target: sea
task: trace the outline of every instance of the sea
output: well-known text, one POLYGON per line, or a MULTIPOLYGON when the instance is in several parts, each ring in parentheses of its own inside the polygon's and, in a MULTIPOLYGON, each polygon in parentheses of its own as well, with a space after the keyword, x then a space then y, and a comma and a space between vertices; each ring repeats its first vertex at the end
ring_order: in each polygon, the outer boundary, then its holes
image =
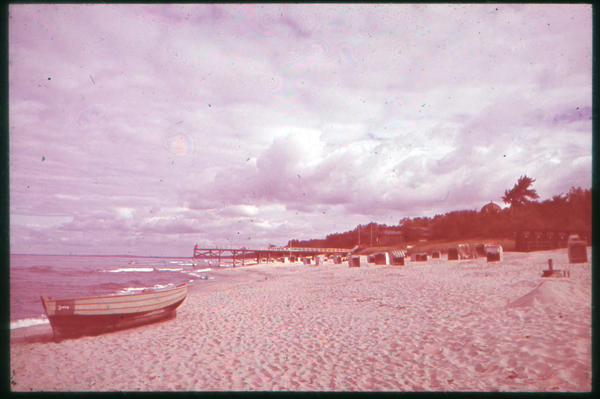
POLYGON ((24 255, 23 255, 10 254, 10 329, 19 328, 48 323, 41 300, 41 294, 53 299, 75 298, 111 294, 133 293, 148 288, 158 288, 173 287, 185 283, 189 286, 199 284, 210 284, 222 278, 210 272, 218 267, 205 267, 209 264, 199 264, 194 266, 191 258, 172 258, 117 256, 24 255))

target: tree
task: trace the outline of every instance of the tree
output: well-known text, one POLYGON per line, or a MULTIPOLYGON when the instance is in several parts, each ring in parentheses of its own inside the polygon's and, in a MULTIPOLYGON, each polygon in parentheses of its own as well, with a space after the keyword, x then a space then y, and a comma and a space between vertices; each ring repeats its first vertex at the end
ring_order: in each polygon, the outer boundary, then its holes
POLYGON ((587 189, 585 190, 580 187, 576 188, 572 187, 570 191, 566 196, 569 210, 573 222, 579 220, 583 223, 578 223, 578 225, 585 225, 591 228, 592 206, 591 190, 587 189))
POLYGON ((525 205, 531 202, 529 199, 534 200, 540 198, 536 190, 528 188, 537 180, 528 177, 525 175, 520 177, 518 181, 515 185, 512 190, 505 190, 505 194, 502 198, 504 201, 504 203, 510 203, 512 209, 517 207, 521 205, 525 205))

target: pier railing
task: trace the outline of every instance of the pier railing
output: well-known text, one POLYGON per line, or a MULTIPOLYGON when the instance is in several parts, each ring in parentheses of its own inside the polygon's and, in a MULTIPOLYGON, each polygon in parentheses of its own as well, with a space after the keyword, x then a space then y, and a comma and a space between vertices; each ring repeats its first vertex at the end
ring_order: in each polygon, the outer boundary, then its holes
POLYGON ((249 247, 227 246, 199 247, 197 245, 194 249, 207 251, 211 250, 232 251, 259 252, 311 252, 334 253, 347 253, 352 251, 352 249, 330 248, 297 247, 249 247))
POLYGON ((195 265, 197 260, 204 260, 208 261, 216 259, 219 266, 224 261, 232 262, 234 268, 237 262, 241 262, 243 266, 248 255, 256 258, 257 263, 261 263, 262 258, 270 262, 272 257, 285 257, 292 254, 303 256, 311 256, 323 254, 331 255, 334 254, 346 254, 353 251, 352 249, 334 248, 319 248, 297 247, 248 247, 226 246, 200 247, 195 244, 194 249, 193 260, 195 265))

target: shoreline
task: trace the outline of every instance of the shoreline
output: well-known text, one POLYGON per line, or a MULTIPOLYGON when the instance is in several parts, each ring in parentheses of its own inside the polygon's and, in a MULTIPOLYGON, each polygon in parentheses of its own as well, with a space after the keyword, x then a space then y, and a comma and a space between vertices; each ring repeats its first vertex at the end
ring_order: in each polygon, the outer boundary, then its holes
POLYGON ((323 266, 275 263, 216 271, 224 279, 193 289, 173 320, 97 336, 55 342, 48 339, 49 325, 26 328, 39 331, 36 339, 11 340, 12 390, 115 391, 246 391, 257 390, 316 391, 545 391, 587 392, 591 390, 591 248, 588 248, 588 263, 569 264, 565 250, 524 253, 506 253, 503 262, 487 263, 485 258, 456 261, 431 259, 426 262, 408 262, 407 266, 375 266, 353 268, 328 262, 323 266), (555 270, 570 270, 571 278, 540 278, 549 258, 553 258, 555 270))
MULTIPOLYGON (((259 279, 251 270, 243 270, 252 268, 255 266, 244 266, 246 267, 226 268, 211 268, 210 274, 225 278, 209 283, 201 283, 188 286, 188 297, 195 295, 199 295, 203 293, 229 289, 241 284, 251 283, 259 279)), ((49 323, 43 323, 34 325, 10 329, 10 344, 44 342, 48 342, 53 341, 53 333, 49 323)), ((261 277, 265 274, 258 273, 261 277)))

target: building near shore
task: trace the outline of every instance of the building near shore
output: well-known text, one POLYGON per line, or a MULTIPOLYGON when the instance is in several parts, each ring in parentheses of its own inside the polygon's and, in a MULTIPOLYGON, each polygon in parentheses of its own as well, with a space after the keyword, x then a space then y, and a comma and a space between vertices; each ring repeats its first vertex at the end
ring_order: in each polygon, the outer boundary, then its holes
POLYGON ((496 214, 502 211, 502 208, 498 205, 494 203, 493 204, 493 201, 481 207, 480 213, 489 214, 496 214))

